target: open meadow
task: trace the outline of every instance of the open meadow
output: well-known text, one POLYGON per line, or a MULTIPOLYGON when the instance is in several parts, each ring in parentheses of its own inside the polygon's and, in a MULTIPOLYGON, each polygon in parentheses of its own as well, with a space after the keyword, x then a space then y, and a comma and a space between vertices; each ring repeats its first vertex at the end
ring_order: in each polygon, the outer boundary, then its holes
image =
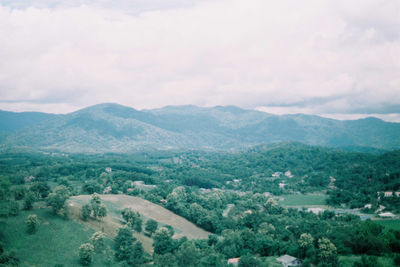
POLYGON ((292 194, 288 195, 283 195, 279 197, 284 199, 279 201, 279 204, 286 206, 314 206, 318 205, 318 206, 322 205, 326 205, 326 201, 327 197, 325 194, 292 194))
MULTIPOLYGON (((16 251, 16 256, 19 260, 20 266, 54 266, 57 264, 63 264, 63 266, 82 266, 79 262, 78 249, 81 244, 88 242, 94 230, 82 224, 70 219, 66 220, 59 216, 54 216, 49 209, 43 209, 37 208, 30 211, 22 211, 16 216, 0 222, 4 235, 4 239, 11 251, 16 251), (36 214, 40 222, 37 232, 31 235, 26 232, 25 220, 29 214, 36 214)), ((94 257, 93 266, 110 266, 108 261, 113 259, 107 259, 107 256, 101 254, 94 257)), ((107 241, 111 244, 111 239, 107 241)))

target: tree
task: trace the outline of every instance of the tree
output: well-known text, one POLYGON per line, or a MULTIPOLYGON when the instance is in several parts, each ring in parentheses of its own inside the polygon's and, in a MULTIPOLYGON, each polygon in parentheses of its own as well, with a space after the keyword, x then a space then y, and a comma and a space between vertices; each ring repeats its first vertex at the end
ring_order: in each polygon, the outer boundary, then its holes
POLYGON ((13 216, 17 216, 20 210, 20 207, 18 202, 16 201, 9 201, 9 214, 13 216))
POLYGON ((50 193, 46 200, 47 205, 51 207, 53 211, 53 214, 57 214, 64 206, 66 199, 62 196, 58 194, 54 193, 50 193))
POLYGON ((100 219, 104 218, 107 214, 107 210, 105 206, 102 204, 101 204, 98 209, 98 211, 97 215, 100 219))
POLYGON ((174 251, 175 247, 175 244, 169 231, 165 228, 160 228, 160 229, 156 231, 154 235, 153 240, 154 253, 159 254, 163 254, 174 251))
POLYGON ((394 262, 395 266, 400 266, 400 254, 395 255, 397 254, 395 254, 394 258, 394 262))
POLYGON ((33 205, 33 204, 35 201, 36 200, 35 195, 32 191, 28 191, 25 195, 24 202, 24 208, 25 210, 29 210, 32 209, 33 205))
POLYGON ((158 222, 152 219, 148 219, 150 220, 147 220, 146 224, 145 229, 150 235, 151 237, 153 233, 157 230, 158 226, 158 222))
POLYGON ((207 243, 209 246, 213 246, 217 244, 218 242, 218 235, 212 234, 211 233, 208 237, 208 239, 207 243))
POLYGON ((194 266, 192 267, 198 266, 198 261, 201 257, 200 254, 200 250, 197 248, 195 246, 191 241, 187 241, 183 243, 175 253, 178 263, 179 266, 188 266, 186 267, 194 266))
POLYGON ((337 250, 334 244, 328 239, 324 237, 318 240, 318 257, 320 262, 326 265, 331 266, 336 266, 337 264, 337 250))
POLYGON ((102 251, 105 247, 105 239, 106 237, 104 233, 102 232, 96 232, 91 236, 90 241, 90 242, 93 246, 95 251, 98 252, 102 251))
POLYGON ((15 200, 20 200, 24 198, 26 191, 27 193, 26 187, 22 185, 18 185, 13 188, 13 193, 15 200))
POLYGON ((69 193, 70 194, 68 190, 65 186, 61 185, 62 186, 58 186, 54 189, 53 193, 50 193, 46 199, 46 202, 48 206, 52 207, 53 213, 56 214, 64 207, 66 201, 69 197, 69 193))
POLYGON ((88 204, 86 204, 82 206, 81 211, 81 215, 82 219, 86 221, 90 216, 92 211, 91 206, 88 204))
POLYGON ((140 266, 147 261, 143 247, 141 243, 142 242, 135 242, 131 249, 130 257, 127 262, 132 266, 140 266))
POLYGON ((303 257, 303 258, 308 254, 307 251, 311 252, 311 250, 314 246, 314 239, 311 234, 307 233, 302 233, 298 241, 298 242, 300 249, 301 257, 303 257))
POLYGON ((36 182, 32 184, 30 188, 30 191, 34 192, 38 198, 46 198, 50 192, 50 188, 48 184, 45 182, 36 182))
POLYGON ((199 266, 204 267, 216 267, 225 266, 224 262, 225 263, 226 262, 221 254, 213 252, 212 252, 200 258, 199 266))
POLYGON ((28 216, 25 222, 27 228, 27 232, 30 234, 32 234, 36 232, 37 228, 39 225, 39 221, 37 215, 33 214, 32 214, 28 216))
POLYGON ((278 204, 275 199, 271 198, 268 198, 268 199, 264 205, 264 207, 268 213, 273 214, 278 214, 282 212, 283 208, 280 206, 278 204))
POLYGON ((134 212, 133 210, 129 208, 125 208, 121 213, 123 218, 126 222, 127 225, 135 230, 135 231, 140 233, 142 230, 142 220, 140 215, 138 212, 134 212))
POLYGON ((101 204, 102 204, 100 196, 96 193, 95 192, 92 196, 90 203, 92 211, 93 211, 93 215, 96 219, 98 217, 101 204))
POLYGON ((179 214, 182 214, 185 209, 184 203, 187 203, 187 196, 186 189, 182 186, 177 186, 167 197, 167 202, 166 207, 171 210, 179 214))
POLYGON ((298 241, 300 247, 306 249, 312 246, 313 246, 314 239, 311 234, 307 233, 302 233, 298 241))
POLYGON ((114 242, 115 256, 118 261, 128 260, 131 256, 132 250, 132 246, 133 242, 137 239, 133 237, 132 232, 129 228, 123 227, 125 228, 120 228, 117 235, 114 240, 114 242))
POLYGON ((92 244, 88 243, 83 243, 79 248, 79 255, 80 261, 82 265, 90 265, 90 264, 92 261, 93 254, 94 252, 94 248, 92 244))
POLYGON ((154 266, 157 267, 178 267, 175 256, 171 253, 165 253, 167 254, 159 255, 154 255, 154 266))
POLYGON ((244 254, 246 255, 241 256, 239 262, 239 267, 255 267, 260 266, 260 261, 255 258, 254 255, 248 254, 244 254))
POLYGON ((133 228, 136 232, 141 233, 142 231, 142 220, 141 218, 139 213, 138 212, 139 216, 136 218, 135 225, 134 223, 133 228))
POLYGON ((8 201, 10 197, 10 182, 8 178, 9 177, 1 176, 0 177, 0 217, 5 217, 9 215, 9 206, 8 201))

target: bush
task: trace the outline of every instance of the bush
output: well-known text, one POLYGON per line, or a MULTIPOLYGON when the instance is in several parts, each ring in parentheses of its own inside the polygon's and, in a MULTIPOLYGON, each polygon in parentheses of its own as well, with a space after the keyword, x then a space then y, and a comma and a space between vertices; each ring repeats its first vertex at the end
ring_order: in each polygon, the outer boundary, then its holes
POLYGON ((88 243, 83 243, 79 248, 79 253, 80 261, 82 265, 90 265, 90 264, 92 261, 93 254, 94 252, 94 248, 92 244, 88 243))
POLYGON ((32 234, 36 232, 37 228, 39 225, 39 221, 37 215, 33 214, 32 214, 28 216, 25 222, 27 227, 27 232, 30 234, 32 234))

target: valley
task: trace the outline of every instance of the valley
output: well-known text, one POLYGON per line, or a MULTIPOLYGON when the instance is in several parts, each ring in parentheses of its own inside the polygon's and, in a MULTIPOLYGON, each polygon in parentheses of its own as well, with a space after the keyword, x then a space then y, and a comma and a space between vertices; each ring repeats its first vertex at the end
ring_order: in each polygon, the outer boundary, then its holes
MULTIPOLYGON (((134 245, 142 248, 143 252, 125 261, 148 263, 153 260, 157 266, 166 266, 163 257, 171 253, 178 266, 187 259, 183 255, 197 255, 192 261, 207 267, 209 263, 199 263, 198 259, 208 259, 222 266, 228 259, 246 255, 243 250, 256 255, 257 262, 277 267, 276 258, 284 253, 312 261, 318 261, 318 240, 327 239, 336 249, 336 261, 342 266, 355 261, 361 261, 360 255, 368 255, 368 260, 382 262, 384 267, 396 259, 390 251, 396 251, 399 220, 399 199, 395 193, 386 196, 378 192, 398 192, 400 186, 398 176, 400 153, 396 151, 381 153, 364 153, 292 143, 281 143, 269 145, 256 146, 246 150, 225 152, 201 151, 151 151, 126 154, 107 153, 103 154, 78 154, 3 148, 0 154, 0 165, 3 171, 2 186, 8 186, 2 205, 10 215, 3 217, 2 223, 7 232, 4 241, 6 251, 16 250, 15 258, 34 264, 44 254, 21 254, 21 242, 40 234, 52 235, 47 227, 54 221, 60 225, 59 234, 69 235, 71 231, 83 231, 79 240, 69 242, 70 252, 63 252, 61 261, 78 264, 79 242, 87 242, 95 232, 104 232, 107 248, 102 254, 94 253, 94 262, 98 267, 109 262, 118 263, 113 255, 115 241, 124 227, 130 228, 134 238, 134 245), (95 194, 107 212, 106 217, 82 217, 83 206, 92 205, 95 194), (23 225, 13 230, 13 223, 23 224, 27 214, 36 214, 41 222, 34 236, 26 234, 23 225), (49 207, 49 193, 68 192, 65 211, 62 207, 53 215, 49 207), (308 256, 304 257, 300 241, 303 234, 311 235, 313 240, 308 256), (140 221, 140 228, 123 218, 123 212, 129 208, 140 221), (152 235, 144 229, 150 219, 157 221, 157 230, 152 235), (36 194, 33 207, 24 211, 31 191, 36 194), (382 213, 391 213, 394 217, 381 217, 382 213), (10 209, 17 204, 18 210, 10 209)), ((51 264, 58 263, 55 258, 51 264)))

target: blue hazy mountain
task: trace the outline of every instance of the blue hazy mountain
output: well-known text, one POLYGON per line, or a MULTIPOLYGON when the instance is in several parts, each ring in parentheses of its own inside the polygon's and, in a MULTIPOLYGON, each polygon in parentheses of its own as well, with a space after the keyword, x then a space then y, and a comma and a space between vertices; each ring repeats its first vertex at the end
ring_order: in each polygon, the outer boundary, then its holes
POLYGON ((245 148, 254 145, 281 142, 299 142, 307 144, 348 148, 355 148, 368 150, 370 148, 387 150, 400 148, 400 124, 387 122, 374 118, 343 121, 325 118, 317 116, 300 114, 292 115, 274 115, 258 111, 242 109, 234 106, 220 106, 207 108, 194 106, 168 106, 164 108, 140 111, 132 108, 116 104, 107 103, 92 106, 64 115, 56 115, 40 113, 15 113, 11 116, 1 117, 0 125, 7 136, 1 140, 3 144, 14 146, 24 146, 42 149, 51 149, 70 152, 126 152, 153 149, 161 150, 168 149, 215 149, 228 150, 245 148), (33 116, 31 121, 28 116, 33 116))

